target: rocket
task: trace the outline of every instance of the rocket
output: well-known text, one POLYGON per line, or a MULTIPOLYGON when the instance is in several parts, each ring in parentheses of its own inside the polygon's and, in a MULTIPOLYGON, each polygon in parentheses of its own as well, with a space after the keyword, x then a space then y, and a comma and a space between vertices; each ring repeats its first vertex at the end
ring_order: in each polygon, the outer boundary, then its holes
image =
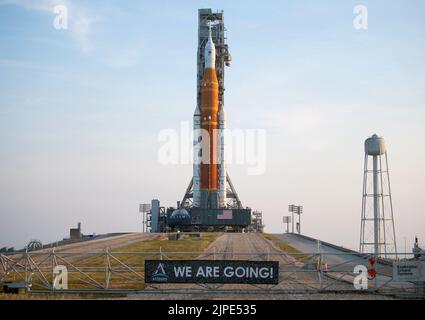
POLYGON ((204 55, 205 61, 203 75, 201 85, 201 97, 200 106, 196 107, 193 120, 194 138, 193 191, 193 206, 205 208, 224 208, 226 205, 226 169, 224 153, 224 131, 226 123, 226 119, 222 104, 219 108, 219 89, 216 70, 216 49, 212 38, 210 25, 208 39, 204 48, 204 55))

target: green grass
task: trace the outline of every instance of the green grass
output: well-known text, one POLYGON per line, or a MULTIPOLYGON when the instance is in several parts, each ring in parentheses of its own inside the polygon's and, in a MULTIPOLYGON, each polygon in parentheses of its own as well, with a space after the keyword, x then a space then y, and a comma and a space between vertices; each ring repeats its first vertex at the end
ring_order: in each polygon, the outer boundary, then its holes
POLYGON ((267 239, 271 241, 278 247, 283 251, 292 257, 301 262, 305 263, 309 263, 313 262, 311 255, 304 254, 303 252, 291 246, 287 243, 282 240, 278 237, 274 235, 266 233, 262 235, 267 239))
POLYGON ((170 254, 173 252, 183 252, 188 253, 192 252, 192 254, 185 254, 183 258, 186 259, 192 259, 196 257, 206 249, 216 238, 223 233, 205 232, 207 233, 201 233, 201 237, 186 237, 184 234, 180 240, 159 240, 138 242, 125 247, 113 250, 112 252, 158 252, 161 250, 170 259, 177 259, 182 256, 170 254))
MULTIPOLYGON (((160 240, 149 240, 138 242, 119 248, 111 250, 111 255, 118 259, 121 263, 112 258, 108 258, 112 269, 121 268, 121 272, 111 273, 110 277, 109 288, 114 289, 136 289, 141 290, 146 287, 143 277, 144 275, 144 261, 160 259, 160 257, 157 253, 161 250, 163 254, 163 259, 183 260, 195 258, 205 251, 210 244, 223 233, 201 233, 201 237, 189 237, 182 233, 181 240, 168 240, 168 235, 160 237, 160 240), (131 268, 139 274, 139 278, 131 271, 126 268, 123 264, 131 268), (134 254, 138 252, 148 253, 146 254, 134 254), (175 252, 184 253, 182 254, 176 254, 175 252)), ((71 263, 83 271, 90 277, 103 285, 105 284, 105 254, 101 254, 93 256, 87 257, 83 255, 72 258, 71 263)), ((68 289, 95 289, 94 284, 87 284, 82 280, 88 280, 88 277, 81 274, 68 265, 68 289)), ((52 282, 51 266, 47 264, 43 267, 45 276, 50 283, 52 282)), ((35 291, 43 288, 34 284, 31 290, 35 291)), ((65 264, 60 260, 58 259, 58 264, 65 264)), ((64 298, 71 298, 67 294, 64 298)), ((37 279, 35 275, 32 279, 37 279)), ((18 298, 15 294, 14 297, 18 298)))

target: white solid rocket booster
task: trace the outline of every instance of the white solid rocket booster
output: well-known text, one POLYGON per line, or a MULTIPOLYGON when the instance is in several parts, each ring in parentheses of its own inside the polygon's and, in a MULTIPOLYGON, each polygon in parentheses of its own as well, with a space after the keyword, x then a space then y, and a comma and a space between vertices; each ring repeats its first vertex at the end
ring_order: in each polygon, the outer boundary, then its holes
POLYGON ((225 150, 225 141, 226 121, 226 117, 223 106, 220 103, 219 110, 219 122, 218 126, 219 132, 218 137, 219 137, 218 141, 219 163, 219 208, 223 208, 227 206, 227 200, 226 187, 227 177, 226 173, 225 150))
POLYGON ((200 185, 200 142, 201 130, 200 132, 201 126, 201 114, 199 106, 197 106, 194 113, 193 118, 193 184, 192 188, 193 192, 193 207, 200 207, 201 200, 200 185))

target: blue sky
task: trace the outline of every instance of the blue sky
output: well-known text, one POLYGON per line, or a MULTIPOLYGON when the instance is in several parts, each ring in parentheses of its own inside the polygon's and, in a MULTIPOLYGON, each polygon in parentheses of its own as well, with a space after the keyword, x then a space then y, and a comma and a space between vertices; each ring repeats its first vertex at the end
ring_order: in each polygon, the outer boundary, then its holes
POLYGON ((195 106, 197 27, 197 8, 224 9, 229 44, 234 62, 226 71, 226 108, 229 128, 267 129, 267 172, 260 176, 247 176, 246 166, 229 165, 229 170, 244 204, 263 210, 268 232, 281 232, 281 217, 291 202, 304 204, 303 229, 307 234, 355 248, 358 242, 361 201, 363 140, 375 132, 387 138, 391 173, 397 234, 400 242, 405 237, 411 242, 415 234, 425 238, 424 198, 422 190, 425 176, 425 152, 421 147, 425 134, 424 122, 425 118, 425 3, 420 1, 207 1, 106 1, 0 0, 0 246, 21 246, 34 237, 46 242, 66 236, 68 228, 81 221, 85 233, 141 230, 137 204, 158 196, 163 205, 174 205, 182 196, 191 174, 191 165, 162 166, 158 162, 158 133, 165 128, 179 128, 181 121, 190 121, 195 106), (69 7, 69 30, 53 29, 53 6, 64 3, 69 7), (353 7, 359 3, 368 7, 368 30, 353 29, 353 7))

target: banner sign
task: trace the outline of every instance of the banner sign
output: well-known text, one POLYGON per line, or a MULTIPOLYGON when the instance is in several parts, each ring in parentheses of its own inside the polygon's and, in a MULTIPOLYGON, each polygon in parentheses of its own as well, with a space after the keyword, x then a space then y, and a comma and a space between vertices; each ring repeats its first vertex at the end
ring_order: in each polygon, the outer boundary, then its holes
POLYGON ((399 261, 393 263, 393 281, 425 281, 425 261, 399 261))
POLYGON ((278 284, 279 272, 279 263, 276 261, 254 261, 232 260, 145 260, 145 283, 233 283, 238 284, 242 283, 251 284, 278 284))

